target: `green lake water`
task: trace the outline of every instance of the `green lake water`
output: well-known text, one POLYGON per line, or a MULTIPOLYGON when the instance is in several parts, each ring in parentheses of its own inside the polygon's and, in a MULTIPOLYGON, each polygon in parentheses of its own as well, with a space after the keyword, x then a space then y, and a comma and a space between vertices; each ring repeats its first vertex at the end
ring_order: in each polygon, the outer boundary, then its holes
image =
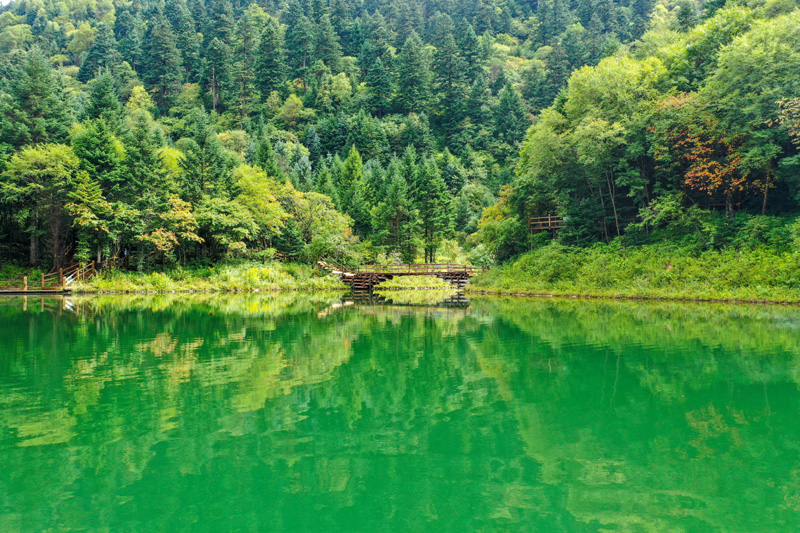
MULTIPOLYGON (((282 294, 0 299, 0 531, 518 531, 791 532, 800 530, 800 308, 783 307, 485 298, 422 307, 398 293, 393 306, 377 300, 350 301, 340 294, 282 294)), ((442 297, 432 292, 422 298, 433 304, 442 297)))

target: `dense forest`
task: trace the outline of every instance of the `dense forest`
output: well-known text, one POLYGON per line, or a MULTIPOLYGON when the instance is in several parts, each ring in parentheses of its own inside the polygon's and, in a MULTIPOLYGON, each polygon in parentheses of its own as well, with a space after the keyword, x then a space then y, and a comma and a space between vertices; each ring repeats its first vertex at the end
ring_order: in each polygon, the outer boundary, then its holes
POLYGON ((302 262, 326 257, 345 262, 468 260, 479 265, 505 260, 530 248, 527 217, 560 213, 567 221, 558 238, 568 244, 582 244, 619 239, 635 244, 658 238, 697 234, 705 242, 725 240, 707 227, 747 227, 760 237, 789 234, 800 187, 800 12, 795 0, 744 1, 600 0, 302 0, 151 0, 18 0, 0 10, 0 257, 3 261, 45 266, 131 254, 142 267, 191 261, 208 263, 229 256, 269 257, 275 250, 302 262))

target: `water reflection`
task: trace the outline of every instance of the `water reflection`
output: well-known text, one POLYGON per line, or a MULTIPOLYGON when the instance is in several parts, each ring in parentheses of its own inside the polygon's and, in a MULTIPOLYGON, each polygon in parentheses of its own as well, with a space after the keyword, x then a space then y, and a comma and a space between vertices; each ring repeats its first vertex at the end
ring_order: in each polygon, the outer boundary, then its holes
POLYGON ((800 405, 800 319, 796 308, 474 298, 465 309, 450 309, 365 303, 332 294, 281 293, 268 295, 164 295, 132 298, 104 297, 63 300, 0 300, 0 530, 58 529, 153 529, 353 531, 466 530, 595 531, 790 531, 800 527, 800 430, 796 414, 800 405))

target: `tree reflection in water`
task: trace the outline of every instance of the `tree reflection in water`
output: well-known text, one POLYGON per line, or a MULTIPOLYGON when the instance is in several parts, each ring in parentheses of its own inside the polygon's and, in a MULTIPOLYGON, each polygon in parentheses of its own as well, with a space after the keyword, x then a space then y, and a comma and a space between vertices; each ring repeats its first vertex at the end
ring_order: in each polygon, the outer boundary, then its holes
POLYGON ((475 298, 463 308, 372 305, 331 294, 264 294, 84 298, 69 301, 5 299, 0 302, 0 462, 0 529, 259 529, 318 530, 787 531, 800 527, 800 464, 797 457, 800 366, 800 322, 796 308, 651 303, 475 298))

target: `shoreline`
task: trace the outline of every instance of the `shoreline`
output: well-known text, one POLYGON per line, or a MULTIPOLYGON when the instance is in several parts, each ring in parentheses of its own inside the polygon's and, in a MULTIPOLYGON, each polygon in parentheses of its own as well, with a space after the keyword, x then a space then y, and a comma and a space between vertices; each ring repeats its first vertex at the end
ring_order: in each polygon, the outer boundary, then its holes
POLYGON ((717 303, 765 305, 800 306, 800 300, 758 299, 726 298, 693 297, 677 296, 653 296, 641 295, 637 296, 615 295, 583 293, 557 293, 506 291, 466 288, 464 292, 468 294, 473 294, 489 296, 508 296, 522 298, 553 298, 576 299, 605 300, 650 301, 684 302, 689 303, 717 303))
MULTIPOLYGON (((799 300, 765 298, 761 299, 674 296, 622 295, 582 293, 532 292, 483 289, 472 289, 468 285, 465 289, 436 287, 397 287, 377 288, 372 291, 413 291, 426 292, 438 290, 450 290, 476 296, 490 296, 523 298, 589 300, 659 301, 694 303, 715 303, 763 305, 800 306, 799 300)), ((348 287, 333 287, 327 288, 305 287, 291 288, 285 287, 247 289, 227 288, 199 289, 176 289, 106 290, 79 288, 60 291, 27 291, 1 292, 0 296, 16 297, 20 296, 59 297, 73 296, 142 295, 193 294, 245 294, 295 292, 319 293, 332 292, 346 293, 353 291, 348 287)))

